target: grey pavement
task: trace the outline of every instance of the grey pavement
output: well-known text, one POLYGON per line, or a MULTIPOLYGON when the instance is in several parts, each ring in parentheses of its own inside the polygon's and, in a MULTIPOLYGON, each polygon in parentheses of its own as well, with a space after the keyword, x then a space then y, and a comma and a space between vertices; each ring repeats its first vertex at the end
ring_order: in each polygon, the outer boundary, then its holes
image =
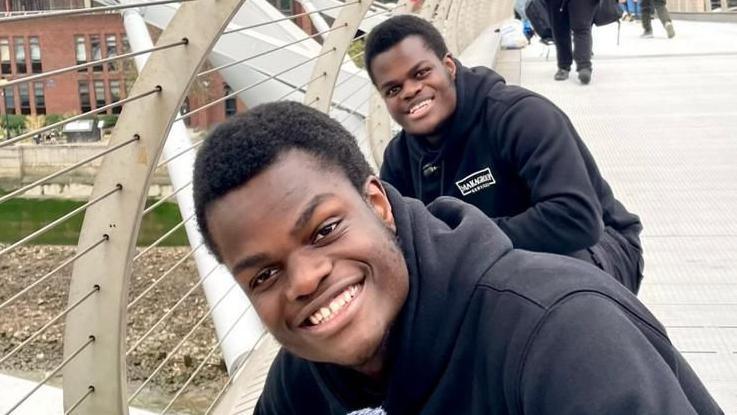
POLYGON ((555 50, 535 43, 522 51, 521 85, 547 96, 567 113, 594 155, 602 172, 627 208, 640 215, 644 225, 645 279, 639 296, 665 325, 674 343, 689 361, 727 414, 737 414, 737 24, 675 21, 676 37, 668 40, 660 23, 653 21, 655 39, 639 39, 641 28, 637 23, 623 23, 618 46, 616 24, 594 30, 593 78, 590 85, 582 86, 572 71, 570 81, 556 82, 552 78, 556 69, 555 50))

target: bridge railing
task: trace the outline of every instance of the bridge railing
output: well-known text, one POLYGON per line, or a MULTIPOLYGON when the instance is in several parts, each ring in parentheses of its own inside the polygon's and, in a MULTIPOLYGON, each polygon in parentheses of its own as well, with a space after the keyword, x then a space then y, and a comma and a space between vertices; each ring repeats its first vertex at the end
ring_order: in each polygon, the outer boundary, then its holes
MULTIPOLYGON (((222 345, 236 324, 215 329, 210 319, 225 297, 239 290, 234 281, 219 297, 201 301, 201 289, 222 267, 214 262, 201 271, 198 279, 177 283, 170 280, 184 268, 193 269, 192 258, 206 250, 201 243, 194 243, 153 270, 141 270, 141 263, 178 231, 193 224, 193 214, 182 214, 182 219, 145 246, 138 245, 141 222, 167 202, 191 191, 191 180, 172 187, 172 192, 153 203, 147 199, 154 174, 179 158, 191 156, 203 141, 196 141, 174 153, 162 156, 166 140, 174 125, 229 98, 241 96, 274 80, 290 86, 276 99, 296 99, 339 118, 357 137, 367 137, 373 147, 364 153, 378 167, 383 146, 391 135, 391 124, 365 73, 351 69, 362 61, 362 46, 367 30, 379 20, 412 9, 441 28, 453 52, 458 54, 492 23, 511 16, 512 3, 489 0, 427 0, 421 5, 401 0, 394 8, 367 0, 317 1, 318 9, 239 28, 229 24, 246 0, 158 0, 145 2, 106 2, 106 6, 88 9, 19 14, 0 18, 0 25, 13 22, 42 25, 45 18, 100 13, 175 4, 180 7, 153 47, 11 80, 0 87, 6 89, 90 67, 151 55, 126 98, 0 142, 0 148, 22 145, 36 135, 62 128, 65 124, 121 107, 122 111, 107 146, 70 165, 0 195, 0 205, 10 203, 63 176, 100 163, 91 194, 84 202, 16 240, 0 247, 0 265, 3 269, 0 283, 13 285, 14 291, 0 299, 0 323, 15 332, 0 351, 0 371, 15 359, 37 356, 32 365, 45 373, 31 387, 12 399, 2 398, 0 413, 25 413, 47 384, 63 384, 64 413, 93 414, 127 414, 130 406, 152 406, 163 413, 210 413, 230 385, 225 376, 218 383, 222 388, 197 407, 181 401, 206 368, 219 365, 222 345), (302 38, 244 56, 206 70, 204 65, 215 44, 225 36, 319 13, 333 16, 329 28, 307 34, 302 38), (180 115, 180 108, 195 79, 219 70, 246 68, 260 72, 262 78, 180 115), (46 268, 34 268, 34 254, 30 246, 46 233, 84 216, 76 250, 67 250, 63 260, 46 268), (322 40, 314 54, 299 62, 281 62, 277 72, 256 67, 253 62, 297 44, 322 40), (43 319, 22 315, 35 307, 50 308, 45 295, 62 291, 68 301, 55 303, 43 319), (154 378, 165 376, 171 386, 165 396, 152 405, 148 397, 154 378), (38 342, 55 343, 58 352, 54 357, 40 355, 38 342), (170 347, 159 346, 155 357, 147 356, 164 335, 177 337, 170 347), (173 300, 163 300, 163 289, 177 289, 173 300), (195 362, 186 351, 199 349, 195 362), (307 74, 295 83, 294 72, 307 74), (22 270, 8 268, 20 261, 22 270), (366 97, 354 100, 359 92, 366 97)), ((235 321, 254 311, 247 306, 235 321)))
POLYGON ((737 0, 669 0, 667 4, 669 10, 674 12, 695 13, 737 13, 737 0))

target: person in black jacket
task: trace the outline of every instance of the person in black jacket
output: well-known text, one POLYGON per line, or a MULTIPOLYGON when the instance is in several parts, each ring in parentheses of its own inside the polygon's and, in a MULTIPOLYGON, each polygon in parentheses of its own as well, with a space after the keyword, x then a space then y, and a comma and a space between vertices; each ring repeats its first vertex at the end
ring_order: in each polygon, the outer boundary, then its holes
POLYGON ((593 40, 592 35, 592 28, 595 12, 600 0, 547 0, 548 9, 556 48, 558 70, 554 76, 555 80, 560 81, 568 79, 572 62, 575 61, 579 79, 582 84, 589 84, 592 74, 592 65, 591 61, 593 40), (573 32, 573 39, 570 37, 573 32))
POLYGON ((514 249, 508 237, 480 210, 454 198, 442 197, 426 207, 419 201, 405 197, 373 175, 351 134, 326 115, 293 101, 260 105, 223 123, 206 139, 196 159, 193 184, 197 220, 208 248, 229 268, 271 334, 284 346, 271 366, 255 415, 372 413, 398 415, 427 414, 518 414, 557 415, 720 414, 719 408, 685 360, 671 344, 663 327, 634 296, 597 268, 567 257, 514 249))
POLYGON ((431 24, 417 17, 402 15, 387 20, 374 28, 367 38, 365 57, 368 72, 393 118, 403 129, 386 147, 380 177, 395 186, 403 195, 418 198, 426 204, 443 195, 457 197, 480 208, 508 235, 516 248, 567 255, 596 264, 636 294, 642 278, 643 257, 639 237, 642 227, 639 219, 614 198, 611 188, 602 177, 593 158, 566 115, 548 100, 526 89, 506 85, 502 77, 487 68, 466 68, 449 54, 441 35, 431 24))

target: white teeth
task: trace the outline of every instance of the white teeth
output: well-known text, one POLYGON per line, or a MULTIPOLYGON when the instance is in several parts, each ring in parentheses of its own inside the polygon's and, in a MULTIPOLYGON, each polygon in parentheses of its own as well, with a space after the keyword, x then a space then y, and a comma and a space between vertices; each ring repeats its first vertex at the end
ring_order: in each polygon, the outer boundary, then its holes
POLYGON ((312 315, 309 317, 309 321, 314 325, 318 325, 331 319, 335 314, 337 312, 351 302, 359 290, 359 285, 353 285, 334 298, 328 305, 327 307, 322 307, 312 315))
POLYGON ((430 99, 427 99, 417 104, 410 109, 410 114, 413 114, 421 109, 425 107, 430 104, 430 99))

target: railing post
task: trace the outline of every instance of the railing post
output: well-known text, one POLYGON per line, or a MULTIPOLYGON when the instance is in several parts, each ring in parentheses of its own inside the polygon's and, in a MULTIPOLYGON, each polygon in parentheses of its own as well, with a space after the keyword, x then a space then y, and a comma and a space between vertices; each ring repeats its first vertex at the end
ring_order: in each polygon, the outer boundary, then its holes
POLYGON ((193 79, 221 32, 245 0, 199 0, 180 5, 179 10, 159 39, 159 45, 184 41, 184 45, 162 51, 152 55, 129 94, 133 96, 147 91, 158 90, 155 94, 124 108, 110 140, 111 147, 137 136, 138 141, 106 156, 100 168, 91 198, 95 198, 119 185, 123 189, 87 210, 79 240, 79 248, 90 246, 104 234, 110 237, 106 243, 75 262, 69 292, 69 299, 78 298, 93 287, 99 286, 99 293, 67 315, 64 337, 64 354, 66 358, 76 352, 81 343, 94 336, 95 341, 64 368, 64 403, 66 410, 76 404, 80 396, 90 395, 77 409, 75 413, 116 415, 128 413, 125 349, 128 291, 132 265, 131 260, 135 247, 148 188, 169 130, 193 79))

